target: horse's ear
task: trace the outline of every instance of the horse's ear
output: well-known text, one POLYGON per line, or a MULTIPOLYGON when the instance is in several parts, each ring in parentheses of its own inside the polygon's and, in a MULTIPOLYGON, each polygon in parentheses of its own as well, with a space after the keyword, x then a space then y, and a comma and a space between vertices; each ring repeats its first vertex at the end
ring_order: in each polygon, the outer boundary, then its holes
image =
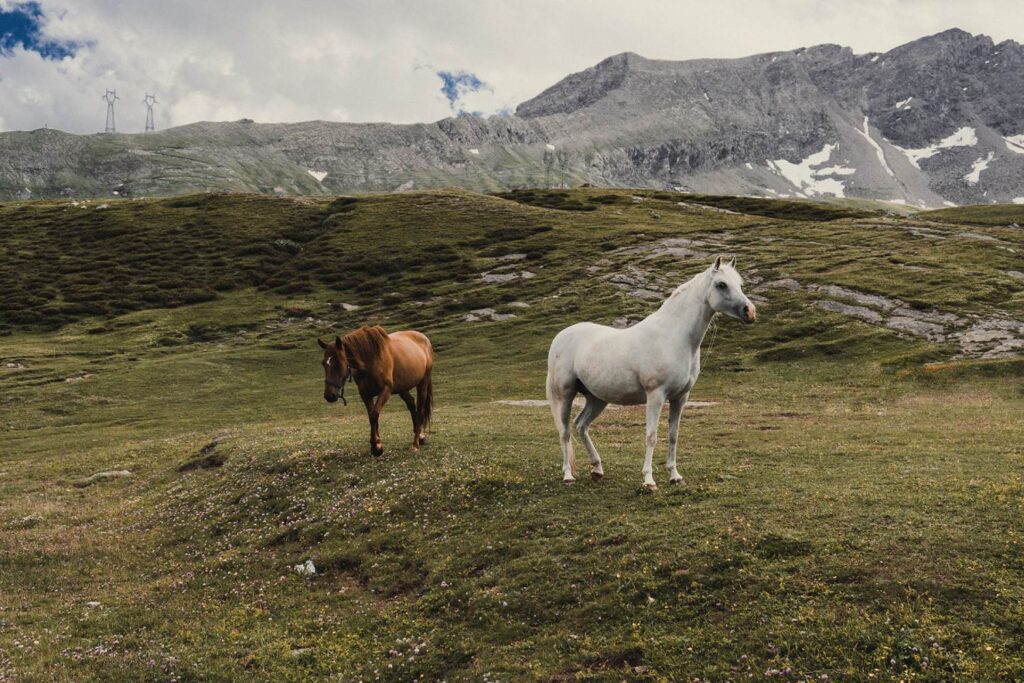
POLYGON ((337 349, 341 349, 342 347, 342 341, 340 337, 341 336, 336 336, 335 340, 335 344, 337 349))
POLYGON ((328 347, 327 343, 318 338, 317 341, 319 345, 322 349, 326 349, 328 347))
POLYGON ((728 265, 731 267, 735 268, 736 260, 736 256, 734 253, 730 258, 728 265))
POLYGON ((715 259, 712 268, 713 272, 720 270, 721 264, 723 257, 722 255, 718 255, 715 259))

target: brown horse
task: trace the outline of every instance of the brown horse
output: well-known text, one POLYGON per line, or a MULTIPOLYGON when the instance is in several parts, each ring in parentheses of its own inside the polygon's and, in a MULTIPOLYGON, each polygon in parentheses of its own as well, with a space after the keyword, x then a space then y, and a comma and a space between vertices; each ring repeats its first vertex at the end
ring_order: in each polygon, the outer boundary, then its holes
POLYGON ((419 446, 426 443, 426 430, 431 418, 433 393, 431 375, 434 357, 432 344, 426 336, 416 331, 404 331, 388 334, 381 326, 364 326, 329 343, 317 339, 324 352, 322 363, 325 375, 324 399, 333 404, 340 396, 344 403, 344 385, 349 378, 353 379, 369 415, 371 453, 376 456, 384 453, 378 427, 379 416, 385 404, 392 394, 397 393, 405 402, 412 417, 414 434, 412 448, 417 451, 419 446), (410 393, 414 388, 417 394, 415 402, 410 393))

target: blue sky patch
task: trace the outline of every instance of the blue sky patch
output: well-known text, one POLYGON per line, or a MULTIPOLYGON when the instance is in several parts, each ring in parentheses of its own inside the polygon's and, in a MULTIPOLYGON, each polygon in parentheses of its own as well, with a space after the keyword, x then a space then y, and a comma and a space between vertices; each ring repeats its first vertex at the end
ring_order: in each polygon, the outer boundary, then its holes
POLYGON ((479 112, 466 112, 460 101, 468 93, 483 91, 492 91, 492 87, 472 73, 465 71, 442 71, 436 72, 442 81, 441 91, 447 99, 452 110, 457 113, 462 114, 466 113, 479 114, 479 112))
POLYGON ((58 60, 74 54, 79 45, 73 42, 61 42, 48 39, 40 34, 45 15, 37 1, 14 3, 8 10, 0 10, 0 56, 7 56, 18 46, 37 52, 46 59, 58 60))

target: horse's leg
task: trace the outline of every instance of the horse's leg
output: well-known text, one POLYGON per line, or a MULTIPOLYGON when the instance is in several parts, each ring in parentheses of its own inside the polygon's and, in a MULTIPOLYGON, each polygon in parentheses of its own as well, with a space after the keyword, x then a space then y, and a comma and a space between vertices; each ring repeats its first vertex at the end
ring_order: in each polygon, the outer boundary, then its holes
POLYGON ((413 424, 413 442, 412 449, 417 452, 420 444, 419 439, 420 430, 419 415, 416 404, 411 395, 408 391, 402 391, 399 394, 405 403, 411 415, 413 424))
POLYGON ((574 482, 575 457, 571 440, 570 419, 573 399, 575 395, 575 387, 571 385, 567 388, 555 386, 549 372, 547 395, 552 413, 559 435, 559 439, 563 457, 563 483, 570 484, 574 482))
POLYGON ((367 412, 370 428, 370 447, 372 455, 380 455, 375 449, 376 443, 375 436, 377 428, 377 417, 375 413, 374 398, 372 394, 364 392, 360 389, 360 396, 364 403, 367 412))
POLYGON ((391 387, 386 386, 382 388, 372 409, 371 418, 371 453, 376 456, 382 455, 384 451, 379 432, 379 418, 384 406, 392 393, 391 387))
POLYGON ((683 483, 683 478, 677 470, 676 463, 677 442, 680 420, 687 398, 687 394, 670 402, 669 413, 668 458, 666 462, 666 468, 669 473, 669 484, 678 484, 683 483))
POLYGON ((589 427, 605 408, 608 404, 592 395, 587 395, 585 407, 576 418, 574 425, 590 457, 591 463, 591 478, 599 481, 604 476, 602 464, 599 454, 589 434, 589 427))
POLYGON ((418 411, 419 423, 418 438, 420 445, 425 445, 427 439, 426 432, 430 417, 432 398, 432 383, 431 374, 429 371, 417 386, 417 393, 416 402, 418 411))
POLYGON ((653 454, 657 441, 658 426, 661 411, 665 401, 665 396, 659 389, 648 393, 646 407, 646 447, 644 463, 642 472, 644 479, 644 487, 650 490, 655 490, 657 486, 653 478, 653 454))

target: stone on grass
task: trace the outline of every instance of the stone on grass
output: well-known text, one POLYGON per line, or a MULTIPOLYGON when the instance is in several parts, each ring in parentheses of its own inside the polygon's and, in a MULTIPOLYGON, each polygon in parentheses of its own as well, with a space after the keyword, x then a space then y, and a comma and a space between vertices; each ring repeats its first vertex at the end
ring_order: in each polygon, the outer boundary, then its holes
POLYGON ((316 574, 316 568, 312 560, 307 559, 304 563, 297 564, 293 566, 293 570, 301 576, 312 576, 316 574))
POLYGON ((80 488, 84 488, 92 485, 96 483, 120 478, 124 478, 132 476, 131 472, 127 470, 110 470, 96 473, 88 477, 74 481, 73 486, 80 488))

